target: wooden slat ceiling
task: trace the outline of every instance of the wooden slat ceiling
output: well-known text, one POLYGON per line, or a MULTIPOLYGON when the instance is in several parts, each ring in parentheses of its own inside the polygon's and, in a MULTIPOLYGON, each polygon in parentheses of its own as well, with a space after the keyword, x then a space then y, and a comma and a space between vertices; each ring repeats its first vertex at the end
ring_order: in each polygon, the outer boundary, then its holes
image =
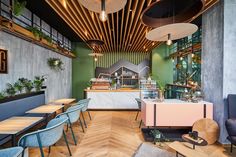
MULTIPOLYGON (((150 41, 145 38, 146 33, 152 29, 152 28, 146 26, 141 23, 140 15, 144 9, 156 0, 128 0, 126 5, 123 9, 118 12, 114 13, 108 15, 108 20, 105 22, 101 22, 99 19, 99 14, 90 11, 84 7, 76 0, 45 0, 65 21, 84 42, 90 39, 99 39, 104 40, 105 44, 99 48, 96 49, 95 52, 151 52, 152 49, 158 46, 161 42, 154 42, 150 41)), ((220 0, 206 0, 206 4, 205 8, 203 12, 205 11, 220 0)), ((190 22, 199 16, 200 14, 192 18, 190 22)))

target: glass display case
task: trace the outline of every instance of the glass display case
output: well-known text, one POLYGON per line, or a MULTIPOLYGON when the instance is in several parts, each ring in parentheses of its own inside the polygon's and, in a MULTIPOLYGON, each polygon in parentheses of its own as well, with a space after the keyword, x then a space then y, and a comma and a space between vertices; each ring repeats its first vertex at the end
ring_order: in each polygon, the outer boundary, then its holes
POLYGON ((156 81, 154 80, 140 80, 139 86, 140 88, 140 96, 142 100, 145 99, 151 99, 156 100, 158 95, 158 94, 156 86, 156 81))

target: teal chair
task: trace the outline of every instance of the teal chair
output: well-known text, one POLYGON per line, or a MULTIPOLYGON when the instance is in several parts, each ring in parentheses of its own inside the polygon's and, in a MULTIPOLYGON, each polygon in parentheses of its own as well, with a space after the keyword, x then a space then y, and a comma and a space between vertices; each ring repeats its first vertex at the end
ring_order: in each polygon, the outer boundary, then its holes
MULTIPOLYGON (((138 105, 138 109, 135 120, 137 120, 139 113, 141 110, 141 99, 137 98, 135 98, 136 101, 138 105)), ((140 128, 142 123, 142 118, 139 125, 139 129, 140 128)))
POLYGON ((83 112, 87 111, 89 116, 90 120, 92 120, 90 113, 88 110, 88 105, 91 99, 92 98, 87 98, 89 99, 83 99, 79 101, 77 101, 79 102, 73 105, 76 106, 76 105, 81 106, 82 104, 83 107, 81 111, 83 111, 81 113, 84 123, 84 124, 87 129, 87 126, 84 116, 83 112))
POLYGON ((83 107, 83 105, 74 105, 76 106, 72 106, 67 109, 67 111, 56 116, 59 117, 63 117, 68 118, 67 125, 67 129, 69 125, 69 127, 71 131, 75 145, 77 145, 77 144, 74 133, 72 126, 72 124, 77 122, 79 121, 83 131, 84 133, 84 130, 82 122, 80 118, 80 114, 83 107))
POLYGON ((11 147, 13 148, 8 148, 0 150, 0 157, 20 157, 22 155, 23 149, 22 147, 11 147))
MULTIPOLYGON (((55 118, 48 122, 48 123, 45 129, 40 130, 30 133, 23 135, 20 139, 18 143, 18 145, 24 148, 24 149, 27 147, 39 147, 40 149, 41 157, 44 157, 43 147, 49 147, 49 152, 50 154, 51 146, 57 143, 63 135, 67 146, 70 156, 72 155, 70 150, 66 135, 64 131, 64 126, 66 122, 67 124, 68 118, 62 117, 58 117, 60 118, 55 118)), ((24 152, 23 150, 22 156, 24 156, 24 152)))

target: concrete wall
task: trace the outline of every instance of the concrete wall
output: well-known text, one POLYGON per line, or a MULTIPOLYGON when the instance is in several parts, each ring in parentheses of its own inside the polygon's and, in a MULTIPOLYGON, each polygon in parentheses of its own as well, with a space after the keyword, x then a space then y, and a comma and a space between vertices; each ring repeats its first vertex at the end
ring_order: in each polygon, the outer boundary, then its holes
POLYGON ((0 47, 8 50, 8 74, 0 74, 0 91, 4 90, 6 83, 14 83, 18 78, 22 77, 30 79, 34 79, 35 76, 47 75, 47 79, 46 84, 47 87, 46 92, 46 102, 56 99, 61 98, 67 97, 71 97, 72 93, 72 60, 66 57, 34 44, 16 37, 4 32, 0 32, 0 47), (51 70, 47 64, 47 59, 51 57, 59 58, 63 61, 65 70, 60 72, 56 72, 53 70, 51 70))
POLYGON ((236 93, 236 66, 234 66, 236 62, 235 44, 236 42, 236 19, 235 21, 236 11, 235 9, 236 5, 236 0, 221 0, 218 4, 213 7, 203 14, 202 19, 202 77, 202 83, 203 91, 205 95, 205 100, 210 101, 214 103, 214 118, 218 123, 220 127, 220 134, 219 143, 227 143, 226 136, 227 138, 227 132, 225 128, 225 121, 228 116, 228 109, 226 101, 227 95, 231 93, 236 93))

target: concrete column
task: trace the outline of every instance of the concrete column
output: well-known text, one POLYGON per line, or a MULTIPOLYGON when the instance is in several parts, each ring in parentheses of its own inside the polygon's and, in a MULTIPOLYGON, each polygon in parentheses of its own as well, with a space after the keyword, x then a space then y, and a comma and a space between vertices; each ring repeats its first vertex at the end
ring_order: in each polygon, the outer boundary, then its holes
POLYGON ((228 117, 226 99, 228 94, 232 93, 236 93, 236 51, 235 53, 236 45, 236 19, 235 21, 236 13, 236 0, 219 0, 221 1, 203 14, 202 19, 202 85, 203 91, 205 95, 205 100, 210 101, 214 103, 214 118, 218 123, 220 127, 220 134, 219 143, 227 143, 226 136, 227 138, 227 133, 225 127, 225 121, 228 117))

